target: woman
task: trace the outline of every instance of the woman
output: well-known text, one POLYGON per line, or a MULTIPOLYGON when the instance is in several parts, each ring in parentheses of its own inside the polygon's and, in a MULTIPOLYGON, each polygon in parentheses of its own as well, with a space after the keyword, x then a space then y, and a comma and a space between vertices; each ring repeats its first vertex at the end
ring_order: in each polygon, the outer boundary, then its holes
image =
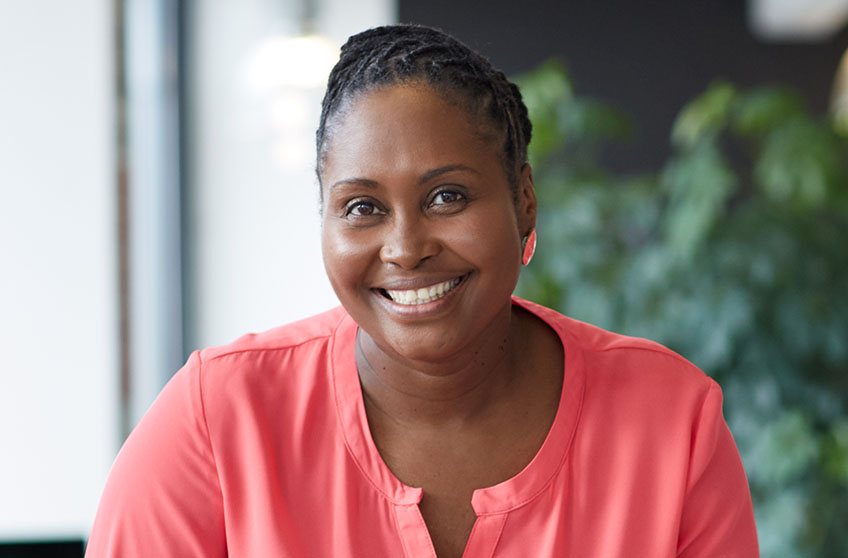
POLYGON ((721 415, 721 392, 714 382, 678 355, 652 342, 612 334, 511 296, 521 267, 529 262, 535 245, 536 200, 526 155, 532 129, 518 89, 481 57, 451 37, 433 29, 401 25, 373 29, 349 38, 330 77, 317 136, 324 264, 342 307, 313 318, 193 354, 131 435, 113 467, 89 543, 88 556, 133 556, 474 557, 757 556, 757 543, 747 483, 735 445, 721 415))

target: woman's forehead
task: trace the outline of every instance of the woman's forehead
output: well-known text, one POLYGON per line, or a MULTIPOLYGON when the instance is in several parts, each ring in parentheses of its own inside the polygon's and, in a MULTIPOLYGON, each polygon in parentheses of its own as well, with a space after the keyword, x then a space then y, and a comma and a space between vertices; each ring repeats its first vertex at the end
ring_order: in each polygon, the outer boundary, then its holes
POLYGON ((361 93, 351 99, 332 124, 331 131, 327 138, 322 174, 334 174, 340 171, 350 172, 389 167, 409 167, 415 163, 433 166, 448 164, 466 164, 462 158, 480 161, 500 158, 500 145, 490 128, 470 115, 462 104, 427 84, 401 84, 361 93))

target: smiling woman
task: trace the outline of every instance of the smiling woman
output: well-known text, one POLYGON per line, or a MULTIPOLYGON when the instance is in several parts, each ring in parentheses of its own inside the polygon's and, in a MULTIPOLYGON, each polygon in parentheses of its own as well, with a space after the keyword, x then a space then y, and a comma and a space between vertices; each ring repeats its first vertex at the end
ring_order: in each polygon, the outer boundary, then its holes
POLYGON ((736 448, 722 417, 719 386, 681 357, 655 343, 609 333, 512 296, 521 268, 532 254, 537 205, 526 153, 531 127, 518 89, 482 57, 440 30, 401 25, 373 29, 350 38, 330 78, 317 137, 322 201, 322 245, 326 271, 342 306, 323 315, 193 354, 129 438, 110 476, 88 549, 88 556, 412 556, 756 557, 757 543, 747 485, 736 448))
POLYGON ((335 127, 333 140, 327 149, 321 175, 326 190, 324 194, 323 241, 325 268, 343 306, 364 331, 364 339, 392 352, 394 357, 437 362, 456 357, 483 339, 506 337, 511 313, 510 297, 519 276, 521 241, 534 227, 536 204, 528 165, 521 175, 519 202, 514 204, 511 186, 502 166, 499 143, 482 138, 465 110, 425 84, 407 84, 374 91, 355 101, 335 127), (443 284, 443 294, 432 301, 429 290, 443 284))

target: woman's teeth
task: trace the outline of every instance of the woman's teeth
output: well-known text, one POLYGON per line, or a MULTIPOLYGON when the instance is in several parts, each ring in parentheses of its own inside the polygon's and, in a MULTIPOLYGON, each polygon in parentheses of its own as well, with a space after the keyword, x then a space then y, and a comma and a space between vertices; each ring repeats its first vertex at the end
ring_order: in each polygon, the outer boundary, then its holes
POLYGON ((443 297, 461 282, 462 278, 456 278, 438 284, 427 287, 411 290, 393 290, 385 289, 385 291, 394 302, 405 305, 416 305, 434 301, 443 297))

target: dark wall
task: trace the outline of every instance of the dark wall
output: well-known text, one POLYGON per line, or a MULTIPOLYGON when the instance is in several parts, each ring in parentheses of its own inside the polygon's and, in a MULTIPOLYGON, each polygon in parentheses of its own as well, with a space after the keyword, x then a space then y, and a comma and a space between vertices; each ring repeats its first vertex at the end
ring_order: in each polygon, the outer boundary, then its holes
POLYGON ((822 112, 826 110, 837 65, 848 44, 848 30, 844 29, 838 36, 819 44, 772 44, 759 41, 747 30, 744 0, 668 0, 656 2, 627 0, 531 1, 526 3, 504 0, 399 0, 399 20, 442 27, 483 53, 508 74, 529 69, 554 54, 565 59, 579 94, 603 99, 629 111, 635 118, 638 140, 608 152, 609 163, 621 170, 656 169, 668 153, 668 132, 679 108, 718 77, 746 86, 778 82, 792 84, 803 92, 811 108, 822 112))

